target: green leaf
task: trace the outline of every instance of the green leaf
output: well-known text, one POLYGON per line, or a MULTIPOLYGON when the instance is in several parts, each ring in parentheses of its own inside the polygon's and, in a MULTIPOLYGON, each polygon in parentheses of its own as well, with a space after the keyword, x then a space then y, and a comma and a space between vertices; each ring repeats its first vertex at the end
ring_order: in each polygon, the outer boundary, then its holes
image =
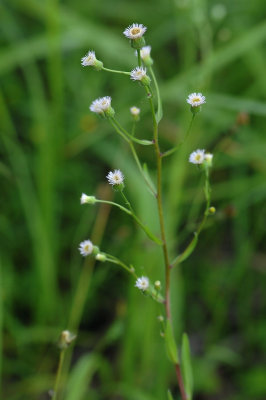
POLYGON ((179 364, 177 348, 173 333, 172 327, 170 322, 171 321, 167 320, 166 325, 165 336, 166 348, 167 354, 170 360, 171 361, 175 364, 179 364))
POLYGON ((186 333, 184 333, 182 337, 182 358, 181 363, 184 382, 185 389, 187 396, 187 400, 192 400, 193 388, 193 375, 191 363, 190 346, 188 337, 186 333))
POLYGON ((168 400, 174 400, 170 390, 169 388, 167 392, 168 400))
POLYGON ((185 250, 181 254, 177 256, 171 264, 173 265, 177 263, 177 264, 182 262, 184 261, 191 255, 195 248, 197 244, 198 240, 198 234, 196 233, 194 233, 194 237, 189 244, 185 250))
POLYGON ((87 393, 88 395, 88 387, 92 378, 92 377, 95 372, 99 367, 100 361, 99 357, 93 354, 89 354, 82 357, 75 366, 69 378, 67 389, 67 395, 65 400, 82 400, 87 393))

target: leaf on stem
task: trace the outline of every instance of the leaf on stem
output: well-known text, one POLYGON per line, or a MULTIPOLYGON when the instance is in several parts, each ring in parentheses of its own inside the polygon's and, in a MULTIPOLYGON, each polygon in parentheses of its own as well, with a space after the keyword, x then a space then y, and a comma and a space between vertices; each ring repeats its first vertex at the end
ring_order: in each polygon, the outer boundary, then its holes
POLYGON ((170 360, 171 361, 175 364, 179 364, 177 348, 173 333, 172 327, 170 322, 167 318, 165 334, 165 338, 166 348, 167 354, 170 360))
POLYGON ((185 390, 187 395, 187 400, 192 400, 193 388, 193 375, 191 361, 190 348, 189 341, 188 337, 186 333, 183 333, 182 340, 182 347, 181 351, 182 357, 181 364, 184 381, 185 390))
POLYGON ((173 262, 171 263, 172 265, 180 263, 184 261, 191 255, 195 248, 197 244, 198 238, 198 234, 196 231, 194 234, 194 237, 189 244, 185 250, 181 254, 177 256, 173 262))

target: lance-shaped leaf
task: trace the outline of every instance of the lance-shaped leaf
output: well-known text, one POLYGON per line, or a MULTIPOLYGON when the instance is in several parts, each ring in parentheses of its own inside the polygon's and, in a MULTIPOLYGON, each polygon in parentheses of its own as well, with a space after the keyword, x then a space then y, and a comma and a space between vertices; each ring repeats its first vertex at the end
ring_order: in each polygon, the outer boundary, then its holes
POLYGON ((185 389, 187 396, 187 400, 192 400, 193 390, 193 375, 191 361, 190 348, 188 336, 185 332, 182 337, 182 350, 181 348, 182 354, 182 358, 181 363, 182 371, 184 382, 185 389))
POLYGON ((167 354, 170 360, 171 361, 175 364, 179 364, 177 348, 173 333, 172 327, 170 322, 168 319, 166 323, 165 338, 166 348, 167 354))

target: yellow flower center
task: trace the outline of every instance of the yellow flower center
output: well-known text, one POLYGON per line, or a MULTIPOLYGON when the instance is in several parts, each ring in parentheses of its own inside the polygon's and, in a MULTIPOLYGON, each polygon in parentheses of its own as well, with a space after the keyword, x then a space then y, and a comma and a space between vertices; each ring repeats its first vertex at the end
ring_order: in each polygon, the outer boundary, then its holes
POLYGON ((199 161, 201 160, 201 154, 197 154, 195 157, 196 160, 199 161))
POLYGON ((193 99, 193 103, 199 102, 201 100, 199 99, 201 98, 197 97, 193 99))
POLYGON ((131 30, 131 34, 134 35, 136 35, 140 33, 140 28, 132 28, 131 30))

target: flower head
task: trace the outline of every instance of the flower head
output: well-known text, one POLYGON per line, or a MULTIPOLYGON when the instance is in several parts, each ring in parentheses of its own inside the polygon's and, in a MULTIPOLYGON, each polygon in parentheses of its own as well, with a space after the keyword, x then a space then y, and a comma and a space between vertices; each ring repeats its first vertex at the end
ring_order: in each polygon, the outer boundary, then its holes
POLYGON ((103 63, 96 58, 95 53, 94 51, 89 51, 81 60, 82 67, 83 66, 90 66, 94 67, 97 70, 101 70, 103 67, 103 63))
POLYGON ((93 112, 94 112, 103 116, 112 116, 114 115, 114 111, 112 107, 111 106, 111 97, 109 96, 105 96, 105 97, 94 100, 90 106, 90 110, 93 112))
POLYGON ((149 281, 148 277, 143 276, 141 277, 136 280, 135 287, 136 287, 141 290, 144 291, 146 291, 149 287, 149 281))
POLYGON ((90 240, 86 240, 82 242, 81 242, 79 246, 79 250, 82 256, 84 256, 84 257, 89 255, 93 252, 94 248, 94 247, 91 241, 90 240))
POLYGON ((93 51, 89 51, 81 60, 81 61, 82 66, 94 66, 97 59, 96 60, 95 52, 93 51))
POLYGON ((186 102, 192 106, 190 107, 197 107, 205 103, 206 103, 205 98, 201 93, 193 93, 189 95, 186 101, 188 101, 186 102))
POLYGON ((113 186, 122 185, 124 180, 124 177, 121 171, 119 170, 114 170, 113 172, 111 171, 109 172, 107 176, 106 176, 109 183, 110 184, 113 186))
POLYGON ((126 37, 132 40, 138 39, 142 37, 146 31, 147 29, 144 25, 135 23, 132 24, 132 25, 125 29, 125 30, 123 33, 126 37))
POLYGON ((150 79, 146 72, 146 68, 140 67, 136 67, 136 68, 132 70, 130 74, 130 78, 133 80, 139 81, 144 85, 149 85, 150 83, 150 79))
POLYGON ((202 164, 204 162, 205 156, 205 150, 202 150, 198 149, 190 154, 189 158, 189 162, 190 162, 194 164, 202 164))
POLYGON ((140 112, 140 109, 138 107, 134 106, 130 108, 130 112, 132 116, 139 116, 140 112))
POLYGON ((146 68, 141 67, 137 67, 131 71, 131 76, 130 74, 131 79, 136 80, 142 81, 143 79, 143 78, 147 77, 146 68))

